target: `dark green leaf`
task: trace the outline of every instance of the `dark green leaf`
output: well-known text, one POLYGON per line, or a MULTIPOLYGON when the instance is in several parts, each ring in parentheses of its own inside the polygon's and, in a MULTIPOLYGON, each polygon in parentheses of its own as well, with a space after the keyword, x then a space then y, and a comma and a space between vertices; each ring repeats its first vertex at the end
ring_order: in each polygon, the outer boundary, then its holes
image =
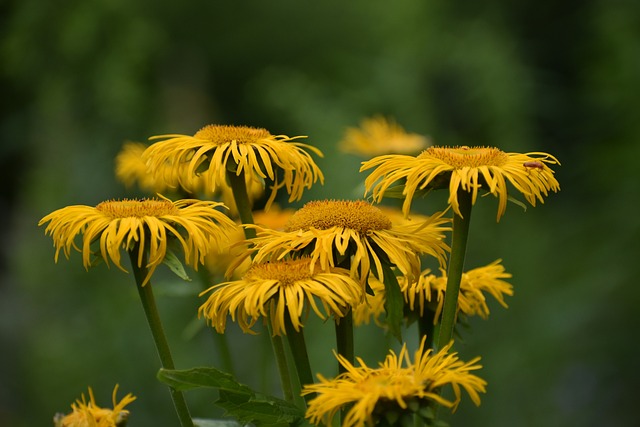
POLYGON ((390 332, 400 342, 402 342, 401 326, 403 321, 404 299, 394 272, 391 269, 389 265, 383 262, 382 262, 384 277, 385 295, 385 302, 386 322, 390 332))
POLYGON ((244 423, 250 423, 254 424, 258 427, 264 426, 285 427, 298 424, 304 417, 304 412, 299 408, 290 403, 283 400, 258 394, 250 395, 220 390, 220 399, 215 404, 226 410, 226 414, 235 418, 244 423))
POLYGON ((160 381, 176 389, 181 391, 205 387, 213 388, 230 391, 237 393, 253 395, 255 393, 247 386, 237 382, 231 374, 209 367, 197 367, 186 370, 174 370, 160 369, 157 376, 160 381))

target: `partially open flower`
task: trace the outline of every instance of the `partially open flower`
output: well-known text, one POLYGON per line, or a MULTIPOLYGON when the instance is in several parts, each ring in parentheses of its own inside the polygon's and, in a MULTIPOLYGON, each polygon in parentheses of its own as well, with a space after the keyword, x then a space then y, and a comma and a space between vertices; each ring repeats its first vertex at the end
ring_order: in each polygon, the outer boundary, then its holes
POLYGON ((88 403, 84 395, 71 405, 72 411, 70 414, 57 414, 54 418, 54 427, 125 427, 130 411, 123 409, 137 398, 130 393, 117 402, 116 395, 118 388, 117 384, 113 391, 112 399, 113 405, 113 409, 102 408, 97 405, 91 388, 89 388, 89 399, 88 403))

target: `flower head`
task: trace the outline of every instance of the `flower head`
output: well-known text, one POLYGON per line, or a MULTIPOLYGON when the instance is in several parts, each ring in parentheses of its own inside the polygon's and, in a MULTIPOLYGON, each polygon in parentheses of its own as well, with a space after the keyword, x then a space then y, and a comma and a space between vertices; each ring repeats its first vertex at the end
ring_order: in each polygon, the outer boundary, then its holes
POLYGON ((118 388, 116 384, 112 395, 113 409, 102 408, 97 405, 91 388, 89 387, 89 399, 88 403, 83 393, 81 398, 71 405, 72 412, 66 415, 62 414, 57 414, 54 418, 54 423, 55 427, 120 427, 125 425, 130 411, 123 409, 137 398, 130 393, 117 402, 116 395, 118 388))
POLYGON ((372 191, 374 201, 379 202, 392 184, 406 179, 402 193, 404 197, 403 211, 407 216, 415 193, 431 188, 449 187, 449 203, 456 214, 461 215, 458 203, 458 191, 472 192, 472 203, 475 203, 479 188, 484 189, 499 199, 497 220, 504 214, 508 198, 507 181, 534 207, 537 201, 542 203, 550 190, 556 192, 561 188, 548 164, 559 164, 558 160, 550 154, 534 152, 525 154, 507 153, 492 147, 429 147, 418 156, 396 155, 379 156, 363 163, 360 171, 375 168, 365 181, 366 192, 372 191))
POLYGON ((405 343, 398 356, 393 350, 377 368, 369 368, 361 358, 357 359, 360 366, 356 367, 342 356, 336 356, 346 372, 331 380, 318 375, 320 381, 316 384, 304 386, 303 395, 317 393, 316 397, 311 400, 305 416, 314 424, 330 425, 335 414, 342 409, 347 409, 346 415, 342 422, 342 427, 362 427, 374 424, 389 411, 404 413, 412 410, 409 403, 416 402, 421 408, 433 402, 439 405, 455 410, 461 400, 461 389, 465 390, 476 405, 480 404, 480 394, 485 392, 486 382, 470 372, 482 368, 477 363, 480 358, 475 358, 469 362, 461 362, 456 353, 450 353, 451 343, 434 354, 431 349, 425 350, 424 338, 411 361, 405 343), (454 398, 450 401, 439 394, 438 389, 448 385, 453 388, 454 398))
POLYGON ((361 299, 362 288, 345 270, 339 269, 322 270, 316 268, 312 273, 310 268, 311 260, 305 257, 297 260, 279 261, 268 263, 254 263, 240 280, 217 284, 200 295, 210 293, 208 300, 199 308, 199 315, 203 315, 220 334, 224 332, 228 314, 245 332, 252 333, 251 328, 259 317, 268 318, 274 335, 286 334, 287 316, 296 331, 301 330, 303 318, 310 308, 323 320, 327 314, 343 317, 352 305, 361 299))
MULTIPOLYGON (((493 296, 500 305, 506 308, 505 296, 513 296, 513 286, 504 280, 513 276, 506 272, 504 266, 500 264, 501 260, 497 260, 492 263, 482 267, 472 269, 462 274, 458 303, 458 311, 467 316, 478 316, 486 320, 490 312, 486 299, 487 294, 493 296)), ((398 278, 399 284, 403 293, 405 302, 410 310, 419 313, 422 317, 426 307, 434 311, 434 324, 438 323, 443 307, 447 281, 446 270, 440 269, 440 276, 431 274, 430 270, 426 270, 414 281, 409 282, 403 277, 398 278)), ((381 283, 370 279, 369 285, 373 292, 372 296, 367 294, 366 301, 355 307, 353 317, 356 325, 369 323, 372 318, 378 323, 380 316, 384 313, 385 289, 381 283)))
POLYGON ((147 265, 148 273, 144 280, 144 285, 148 281, 155 269, 165 259, 169 237, 175 238, 183 249, 186 263, 197 269, 198 264, 203 263, 206 254, 212 249, 228 242, 228 236, 237 226, 217 208, 225 206, 220 203, 195 200, 181 200, 174 202, 164 198, 158 199, 137 199, 111 200, 102 202, 95 207, 80 205, 70 206, 54 211, 40 220, 39 225, 49 223, 44 233, 51 235, 56 249, 55 260, 57 262, 60 250, 68 259, 72 248, 82 253, 83 264, 87 270, 92 264, 92 242, 98 242, 99 254, 107 264, 111 261, 119 268, 126 272, 121 263, 121 249, 133 250, 134 246, 138 246, 137 261, 138 267, 143 267, 143 260, 148 253, 147 265), (76 246, 76 237, 80 233, 82 237, 81 247, 76 246))
POLYGON ((404 129, 393 120, 389 120, 381 116, 376 116, 362 121, 359 128, 347 128, 343 139, 340 143, 340 149, 345 152, 352 153, 369 157, 379 155, 392 153, 401 154, 409 154, 419 152, 431 144, 429 139, 421 135, 411 133, 407 133, 404 129))
POLYGON ((264 129, 241 126, 209 125, 201 129, 192 136, 186 135, 163 135, 151 137, 152 140, 163 140, 152 144, 143 154, 152 172, 169 164, 170 170, 170 180, 179 182, 182 187, 189 190, 201 184, 200 177, 205 177, 204 184, 209 191, 214 192, 221 186, 225 186, 227 169, 239 175, 255 176, 272 182, 271 193, 267 205, 267 210, 275 198, 277 191, 284 187, 290 196, 289 201, 299 200, 305 188, 309 188, 317 181, 323 182, 323 174, 305 149, 322 156, 321 152, 315 147, 294 141, 300 137, 291 138, 283 135, 273 135, 264 129))
MULTIPOLYGON (((187 167, 184 163, 175 166, 169 161, 151 171, 143 154, 149 146, 141 143, 129 142, 124 144, 122 149, 116 158, 116 177, 129 188, 137 183, 139 188, 150 193, 163 193, 167 191, 176 191, 193 195, 200 194, 208 198, 217 197, 229 208, 232 214, 236 214, 235 200, 230 186, 224 181, 215 192, 208 190, 208 184, 212 171, 206 170, 192 181, 192 187, 188 190, 184 188, 180 184, 187 171, 187 167)), ((252 202, 262 196, 264 192, 262 179, 255 174, 245 174, 245 181, 250 201, 252 202)))
POLYGON ((250 240, 253 245, 245 256, 255 251, 254 261, 259 262, 284 258, 288 256, 296 257, 301 254, 310 256, 314 262, 309 265, 313 269, 317 263, 322 268, 349 266, 352 275, 365 282, 372 269, 382 281, 383 275, 382 262, 392 263, 403 274, 410 277, 417 276, 420 271, 420 254, 427 254, 435 257, 443 264, 448 246, 443 242, 444 232, 450 229, 444 225, 449 221, 438 214, 416 224, 395 224, 378 208, 365 201, 346 201, 327 200, 309 202, 292 215, 283 231, 273 230, 264 227, 248 225, 257 229, 257 238, 250 240))
MULTIPOLYGON (((501 306, 507 307, 504 297, 513 295, 513 286, 504 280, 513 277, 510 273, 505 272, 504 266, 500 264, 501 260, 497 260, 490 264, 470 270, 462 274, 458 303, 458 310, 467 316, 477 315, 484 319, 488 317, 490 311, 487 304, 485 294, 491 294, 501 306)), ((427 271, 420 276, 418 281, 409 284, 400 277, 400 285, 410 309, 419 311, 423 316, 425 304, 432 302, 436 304, 435 310, 434 325, 438 321, 443 307, 447 281, 446 271, 441 268, 441 276, 435 276, 427 271)))

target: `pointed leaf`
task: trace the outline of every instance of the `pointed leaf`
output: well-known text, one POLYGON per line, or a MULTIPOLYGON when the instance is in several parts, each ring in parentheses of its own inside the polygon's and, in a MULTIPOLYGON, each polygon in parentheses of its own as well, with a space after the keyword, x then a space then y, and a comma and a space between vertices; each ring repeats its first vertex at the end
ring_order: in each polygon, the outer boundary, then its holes
POLYGON ((229 391, 241 394, 253 395, 255 393, 247 386, 237 382, 233 376, 225 372, 209 367, 197 367, 186 370, 174 370, 160 369, 157 375, 158 379, 162 382, 177 390, 181 391, 204 387, 215 388, 229 391))
POLYGON ((230 420, 218 420, 206 419, 194 418, 193 421, 195 427, 243 427, 244 425, 236 421, 230 420))
POLYGON ((253 423, 256 427, 267 426, 271 426, 275 427, 279 426, 286 427, 296 424, 302 420, 304 416, 304 412, 293 404, 283 400, 258 394, 252 396, 221 390, 219 399, 215 404, 226 410, 226 414, 235 418, 244 423, 253 423))
POLYGON ((385 302, 386 322, 390 332, 400 342, 402 342, 401 326, 403 321, 404 299, 395 274, 387 263, 382 263, 384 277, 385 295, 385 302))
POLYGON ((163 263, 169 267, 172 272, 182 279, 186 281, 191 281, 191 278, 187 274, 181 261, 177 257, 171 250, 167 250, 163 263))

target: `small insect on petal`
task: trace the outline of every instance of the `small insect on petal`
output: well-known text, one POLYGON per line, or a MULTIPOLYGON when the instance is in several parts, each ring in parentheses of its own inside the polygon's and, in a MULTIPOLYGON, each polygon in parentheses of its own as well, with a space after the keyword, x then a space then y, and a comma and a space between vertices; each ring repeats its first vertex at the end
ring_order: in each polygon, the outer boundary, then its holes
POLYGON ((540 170, 544 169, 544 166, 542 162, 536 161, 527 161, 523 163, 523 165, 525 168, 536 169, 540 169, 540 170))

